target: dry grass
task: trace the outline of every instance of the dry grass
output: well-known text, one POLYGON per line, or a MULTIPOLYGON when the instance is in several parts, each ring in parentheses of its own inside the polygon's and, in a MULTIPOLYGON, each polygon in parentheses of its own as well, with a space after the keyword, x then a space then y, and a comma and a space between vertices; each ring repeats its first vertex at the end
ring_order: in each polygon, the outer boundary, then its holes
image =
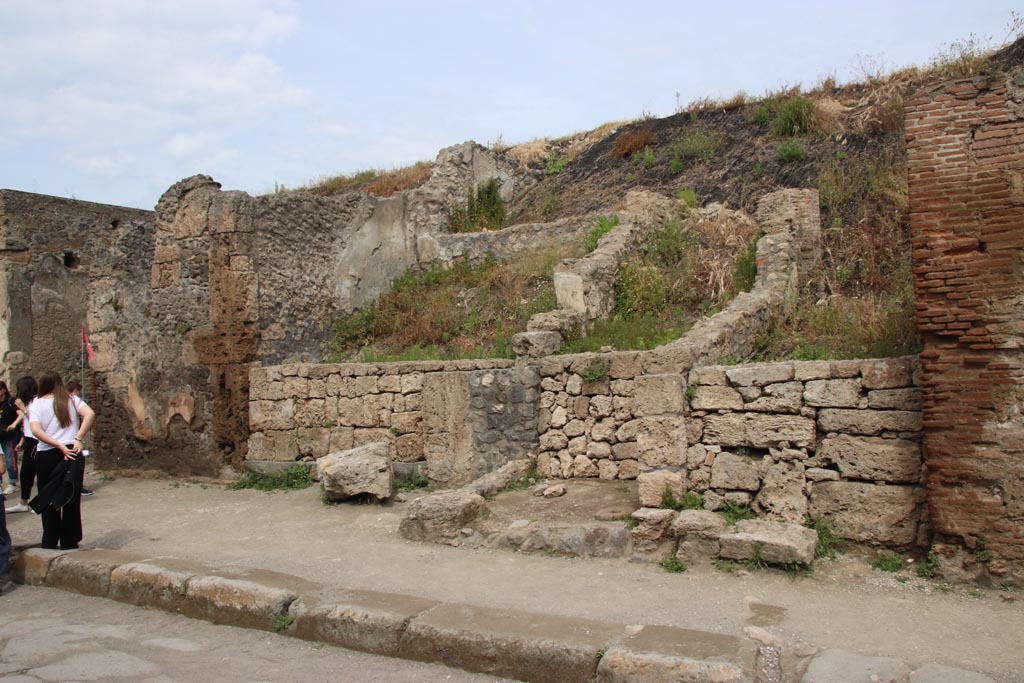
POLYGON ((298 188, 294 191, 304 191, 323 196, 359 191, 382 197, 389 197, 398 192, 413 189, 420 186, 428 180, 434 167, 433 163, 422 161, 410 166, 388 170, 369 169, 350 175, 341 175, 321 179, 313 184, 298 188))
POLYGON ((684 107, 677 106, 676 113, 682 113, 686 112, 694 114, 710 111, 729 111, 741 108, 751 102, 750 97, 746 92, 742 90, 727 98, 718 98, 704 97, 693 100, 684 107))
POLYGON ((619 132, 616 137, 611 154, 615 157, 620 158, 629 158, 634 154, 639 151, 654 144, 655 140, 653 132, 648 127, 642 127, 637 129, 619 132))

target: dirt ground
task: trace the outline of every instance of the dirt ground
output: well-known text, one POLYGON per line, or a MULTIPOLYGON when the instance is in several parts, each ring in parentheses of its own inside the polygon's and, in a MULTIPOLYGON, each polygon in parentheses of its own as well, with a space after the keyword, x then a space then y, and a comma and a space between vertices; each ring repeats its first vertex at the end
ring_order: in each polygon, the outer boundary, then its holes
MULTIPOLYGON (((1019 645, 1024 626, 1024 596, 1014 592, 984 591, 873 572, 863 558, 851 555, 820 565, 811 577, 792 578, 775 571, 725 573, 710 568, 671 575, 656 565, 631 563, 625 559, 578 559, 496 550, 474 550, 408 542, 398 536, 397 528, 406 504, 323 506, 318 488, 289 492, 229 491, 218 485, 122 478, 106 481, 92 476, 96 495, 83 501, 85 547, 120 549, 156 556, 169 556, 243 567, 256 567, 294 574, 322 584, 417 595, 434 599, 635 624, 660 624, 738 634, 748 625, 765 626, 795 649, 837 647, 869 655, 899 657, 914 666, 931 662, 983 672, 1001 681, 1024 681, 1024 656, 1019 645)), ((16 544, 39 542, 40 520, 31 514, 8 515, 8 524, 16 544)), ((561 504, 570 509, 581 492, 572 481, 561 504)))

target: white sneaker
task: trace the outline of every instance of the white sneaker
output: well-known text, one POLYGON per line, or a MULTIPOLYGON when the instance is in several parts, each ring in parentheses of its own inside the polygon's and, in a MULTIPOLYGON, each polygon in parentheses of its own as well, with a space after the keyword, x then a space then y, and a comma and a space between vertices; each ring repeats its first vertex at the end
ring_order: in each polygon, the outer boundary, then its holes
POLYGON ((18 504, 5 508, 5 513, 18 513, 31 511, 28 505, 20 503, 18 504))
POLYGON ((15 492, 16 491, 16 487, 12 484, 8 484, 8 486, 2 490, 4 495, 9 495, 15 492))

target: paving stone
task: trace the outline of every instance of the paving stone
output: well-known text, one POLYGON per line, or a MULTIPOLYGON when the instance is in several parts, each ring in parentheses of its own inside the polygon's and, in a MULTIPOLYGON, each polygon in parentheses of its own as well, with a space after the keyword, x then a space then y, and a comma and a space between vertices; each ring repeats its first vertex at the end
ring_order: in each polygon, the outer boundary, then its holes
POLYGON ((630 635, 614 645, 603 655, 598 666, 597 683, 738 683, 749 680, 745 672, 752 670, 755 649, 750 641, 722 634, 663 626, 645 626, 638 632, 630 635))
POLYGON ((156 558, 122 565, 114 569, 110 577, 109 597, 118 601, 140 606, 157 608, 173 612, 180 611, 185 600, 189 579, 213 573, 214 569, 198 563, 172 558, 156 558))
POLYGON ((54 560, 46 577, 45 585, 92 596, 107 597, 110 585, 111 574, 117 567, 142 559, 139 555, 117 551, 96 549, 79 551, 62 556, 54 560))
POLYGON ((881 657, 871 657, 837 649, 826 649, 817 654, 809 664, 801 682, 806 683, 906 683, 911 672, 905 663, 896 659, 881 657))
POLYGON ((935 664, 926 664, 913 671, 910 675, 909 683, 995 683, 994 679, 982 674, 961 669, 935 664))
POLYGON ((189 580, 181 610, 182 614, 215 623, 267 630, 275 630, 275 617, 286 614, 289 607, 303 589, 313 589, 315 585, 295 577, 262 570, 253 570, 244 572, 197 576, 189 580))

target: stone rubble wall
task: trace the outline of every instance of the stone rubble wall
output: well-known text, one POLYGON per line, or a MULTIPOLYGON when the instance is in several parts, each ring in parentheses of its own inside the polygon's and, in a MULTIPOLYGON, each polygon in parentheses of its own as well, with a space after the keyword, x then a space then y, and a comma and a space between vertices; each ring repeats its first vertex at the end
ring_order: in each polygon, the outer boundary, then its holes
POLYGON ((961 567, 970 574, 1000 577, 1024 570, 1024 330, 1024 163, 1024 67, 1009 72, 935 84, 907 99, 905 108, 912 250, 918 326, 924 346, 921 355, 928 498, 936 549, 946 565, 961 567), (990 559, 979 563, 982 552, 990 559))
POLYGON ((751 505, 759 517, 800 524, 809 516, 826 516, 836 534, 852 541, 902 548, 925 541, 922 531, 922 421, 916 357, 876 360, 816 361, 701 367, 690 372, 686 393, 689 398, 687 431, 691 445, 686 449, 685 460, 646 477, 648 503, 657 504, 666 483, 679 495, 686 490, 702 493, 706 509, 719 509, 728 502, 751 505))

